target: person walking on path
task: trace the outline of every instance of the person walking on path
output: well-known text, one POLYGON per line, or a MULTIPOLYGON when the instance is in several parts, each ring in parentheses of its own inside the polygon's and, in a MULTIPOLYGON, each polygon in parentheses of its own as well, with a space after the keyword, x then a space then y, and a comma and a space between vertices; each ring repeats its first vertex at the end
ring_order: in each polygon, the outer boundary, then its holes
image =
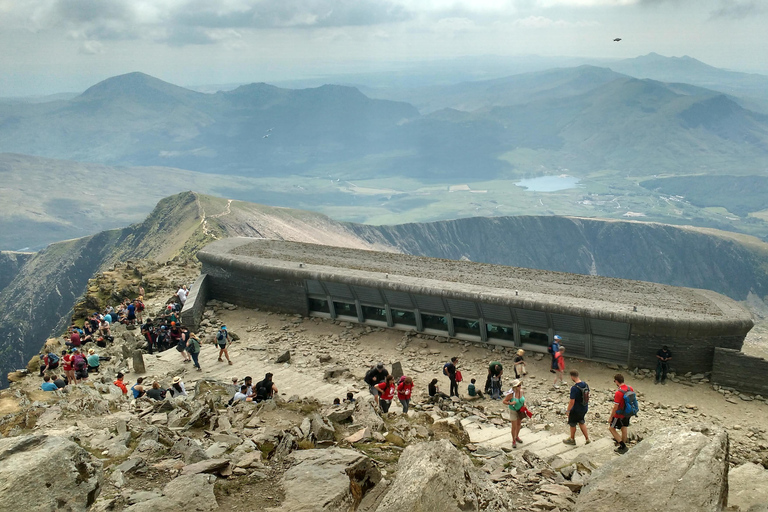
POLYGON ((586 444, 591 444, 585 422, 585 416, 588 411, 588 405, 590 390, 588 385, 580 379, 578 370, 571 370, 569 375, 574 384, 571 388, 570 393, 570 400, 566 411, 568 415, 568 424, 570 428, 570 437, 562 441, 566 444, 576 446, 575 436, 577 424, 586 440, 586 444))
POLYGON ((555 357, 553 368, 555 372, 555 379, 553 384, 553 388, 557 389, 560 384, 565 384, 564 378, 565 362, 564 357, 565 347, 560 346, 557 352, 554 357, 555 357))
POLYGON ((560 335, 554 335, 552 344, 548 346, 548 351, 552 358, 551 370, 556 370, 556 354, 558 353, 559 349, 562 345, 562 339, 560 335))
POLYGON ((518 378, 512 381, 512 389, 506 395, 503 400, 503 404, 508 406, 511 423, 511 433, 513 441, 513 448, 517 448, 517 444, 523 442, 519 436, 523 415, 520 411, 525 404, 525 398, 523 394, 521 381, 518 378))
POLYGON ((630 423, 630 419, 620 412, 625 410, 626 405, 625 402, 624 393, 628 391, 634 391, 632 388, 625 384, 623 374, 616 374, 614 377, 614 383, 618 388, 614 395, 614 403, 609 420, 609 430, 614 440, 618 445, 617 452, 624 455, 628 450, 626 444, 628 441, 627 430, 630 423))
POLYGON ((375 367, 371 367, 364 377, 364 381, 369 385, 369 391, 374 398, 376 406, 379 406, 380 395, 379 391, 375 386, 383 382, 390 373, 385 368, 383 362, 378 362, 375 367))
POLYGON ((659 384, 659 382, 665 385, 669 368, 669 362, 673 356, 666 345, 665 345, 657 352, 656 356, 658 361, 657 362, 655 384, 659 384))
POLYGON ((229 365, 233 364, 229 357, 228 352, 228 347, 231 343, 231 338, 227 330, 226 325, 222 325, 217 335, 217 343, 220 349, 218 357, 218 362, 223 362, 222 355, 225 356, 229 365))
POLYGON ((515 356, 513 360, 515 376, 515 378, 520 379, 522 376, 527 375, 527 371, 525 363, 524 358, 525 351, 522 349, 518 349, 515 356))
POLYGON ((444 365, 443 370, 444 375, 448 376, 450 383, 449 396, 459 396, 458 389, 458 384, 456 378, 457 367, 458 361, 458 357, 452 357, 450 361, 444 365))
POLYGON ((404 415, 408 413, 412 390, 414 385, 412 377, 406 377, 397 385, 398 399, 402 406, 402 411, 404 415))
POLYGON ((197 371, 202 371, 198 360, 200 351, 200 342, 198 338, 194 333, 190 333, 190 337, 187 343, 187 351, 192 358, 194 366, 197 371))
POLYGON ((394 377, 391 375, 387 375, 384 381, 376 385, 376 387, 380 394, 379 405, 383 413, 388 413, 393 399, 395 395, 396 388, 394 382, 394 377))

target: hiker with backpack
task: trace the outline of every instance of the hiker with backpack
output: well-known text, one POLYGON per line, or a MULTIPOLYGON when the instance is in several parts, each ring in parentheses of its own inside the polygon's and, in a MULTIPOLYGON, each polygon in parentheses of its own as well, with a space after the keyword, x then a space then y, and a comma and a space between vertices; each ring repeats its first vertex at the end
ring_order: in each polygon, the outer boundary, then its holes
POLYGON ((264 379, 256 384, 254 388, 255 397, 254 401, 259 402, 269 399, 272 399, 274 395, 278 393, 278 389, 274 384, 272 380, 273 374, 271 373, 267 373, 264 379))
POLYGON ((443 374, 449 378, 450 384, 449 392, 449 396, 459 396, 458 390, 457 373, 457 366, 459 358, 457 357, 452 357, 450 361, 445 364, 443 368, 443 374))
POLYGON ((558 350, 554 356, 553 370, 555 374, 555 379, 553 384, 553 388, 558 389, 560 384, 566 384, 563 378, 565 367, 565 362, 564 357, 565 347, 559 346, 558 350))
POLYGON ((190 355, 193 361, 195 367, 197 371, 202 371, 199 363, 200 343, 199 339, 195 334, 190 332, 190 336, 186 346, 187 351, 190 355))
POLYGON ((550 372, 555 373, 557 365, 556 356, 559 350, 562 345, 562 338, 558 335, 553 336, 553 341, 548 347, 548 353, 552 356, 551 367, 550 372))
POLYGON ((614 405, 609 420, 609 430, 615 442, 618 446, 616 453, 623 454, 628 451, 626 444, 628 442, 627 429, 630 423, 630 417, 636 415, 639 409, 635 391, 624 382, 624 378, 622 374, 616 374, 614 377, 614 382, 618 388, 614 396, 614 405), (620 436, 617 429, 621 431, 620 436))
POLYGON ((487 378, 485 388, 486 393, 490 395, 491 399, 496 400, 501 400, 501 377, 503 374, 503 367, 501 363, 497 361, 492 361, 489 365, 487 378))
POLYGON ((42 377, 46 371, 50 371, 58 368, 60 360, 56 354, 50 351, 45 355, 41 357, 40 376, 42 377))
POLYGON ((402 376, 397 386, 398 399, 402 406, 402 410, 403 414, 407 414, 409 409, 409 405, 414 384, 413 383, 413 379, 410 377, 402 376))
POLYGON ((587 383, 582 381, 577 370, 571 370, 569 374, 571 379, 574 383, 570 391, 570 400, 566 411, 568 415, 568 424, 570 428, 570 437, 563 440, 563 443, 576 446, 575 436, 577 424, 586 440, 585 444, 590 444, 590 441, 585 422, 585 416, 588 411, 588 407, 590 394, 590 389, 587 383))
POLYGON ((218 362, 223 362, 222 355, 225 356, 229 365, 233 364, 229 357, 227 349, 231 342, 231 338, 227 330, 226 325, 222 325, 219 330, 217 334, 216 340, 220 350, 218 357, 218 362))
POLYGON ((370 368, 363 379, 369 386, 369 391, 374 398, 375 404, 379 406, 380 395, 379 391, 376 387, 376 385, 382 383, 390 373, 384 368, 384 363, 380 362, 375 366, 370 368))

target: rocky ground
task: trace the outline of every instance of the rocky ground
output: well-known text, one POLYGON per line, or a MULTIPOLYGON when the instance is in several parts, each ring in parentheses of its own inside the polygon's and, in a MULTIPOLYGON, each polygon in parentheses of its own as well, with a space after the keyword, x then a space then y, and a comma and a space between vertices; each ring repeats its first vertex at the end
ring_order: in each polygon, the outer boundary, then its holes
MULTIPOLYGON (((654 385, 648 370, 621 368, 568 358, 566 368, 577 368, 593 390, 587 427, 598 451, 586 451, 579 433, 577 451, 552 456, 550 447, 567 433, 563 412, 567 402, 567 386, 554 390, 546 356, 530 354, 523 389, 535 416, 521 436, 526 442, 518 449, 483 439, 477 432, 499 435, 509 422, 501 402, 467 399, 430 404, 425 401, 427 383, 435 376, 446 391, 449 383, 441 374, 442 364, 455 354, 466 380, 459 389, 466 396, 466 385, 473 376, 482 388, 488 361, 499 360, 510 375, 512 352, 444 338, 246 309, 213 301, 209 304, 201 334, 208 339, 201 354, 202 373, 189 368, 173 349, 158 355, 144 355, 145 377, 168 386, 173 376, 181 376, 191 396, 158 401, 125 399, 111 383, 117 370, 126 372, 129 387, 139 375, 133 372, 134 351, 142 345, 136 331, 117 327, 115 343, 100 353, 112 357, 100 374, 64 393, 43 393, 36 375, 17 376, 11 388, 0 393, 0 481, 20 482, 0 489, 0 508, 9 503, 35 510, 249 510, 602 510, 593 497, 623 463, 636 478, 668 463, 653 457, 669 457, 678 469, 688 467, 688 457, 725 464, 707 463, 706 484, 721 491, 709 501, 716 503, 724 494, 745 511, 768 485, 764 466, 768 466, 767 405, 764 398, 714 388, 704 375, 673 376, 667 385, 654 385), (370 404, 361 375, 376 361, 399 366, 417 382, 412 410, 405 416, 396 404, 383 416, 370 404), (630 428, 633 449, 623 457, 614 456, 606 430, 613 389, 612 375, 620 370, 639 394, 641 412, 630 428), (273 402, 225 406, 233 391, 230 378, 250 375, 259 381, 267 371, 274 373, 279 395, 273 402), (234 364, 219 363, 211 337, 222 322, 238 337, 230 351, 234 364), (351 391, 359 398, 355 405, 333 407, 332 400, 351 391), (666 449, 654 451, 639 441, 663 435, 666 449), (696 450, 671 458, 676 449, 691 445, 696 450), (727 465, 731 468, 730 492, 723 486, 727 465), (38 489, 54 489, 42 497, 38 489)), ((142 278, 149 312, 161 310, 180 284, 192 282, 198 269, 192 264, 157 265, 136 261, 100 275, 93 281, 83 311, 130 293, 142 278)), ((659 486, 657 494, 674 496, 681 489, 659 486)), ((706 510, 705 504, 679 510, 706 510)), ((693 471, 679 470, 681 480, 693 471)))

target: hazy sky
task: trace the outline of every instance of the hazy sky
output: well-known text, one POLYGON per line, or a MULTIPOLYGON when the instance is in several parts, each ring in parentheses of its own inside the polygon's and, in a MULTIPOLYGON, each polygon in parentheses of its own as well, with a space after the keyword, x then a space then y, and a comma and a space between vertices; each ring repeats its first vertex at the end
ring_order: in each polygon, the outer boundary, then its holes
POLYGON ((768 0, 0 0, 0 96, 27 95, 82 90, 106 77, 137 70, 182 85, 280 80, 329 73, 363 71, 384 62, 425 60, 478 55, 537 55, 624 58, 655 52, 669 56, 689 55, 714 66, 768 74, 768 0), (624 38, 620 43, 611 42, 614 37, 624 38))

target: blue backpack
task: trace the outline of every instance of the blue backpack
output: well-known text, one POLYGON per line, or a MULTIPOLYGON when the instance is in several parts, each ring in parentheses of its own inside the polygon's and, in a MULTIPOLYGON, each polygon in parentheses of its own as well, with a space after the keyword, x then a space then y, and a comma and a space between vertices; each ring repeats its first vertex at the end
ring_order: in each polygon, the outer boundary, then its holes
POLYGON ((624 405, 623 409, 617 412, 625 417, 636 416, 639 410, 639 406, 636 394, 634 390, 630 387, 625 391, 623 390, 624 405))
POLYGON ((58 356, 52 353, 49 353, 48 355, 48 359, 49 365, 53 365, 58 363, 60 359, 59 358, 58 356))

